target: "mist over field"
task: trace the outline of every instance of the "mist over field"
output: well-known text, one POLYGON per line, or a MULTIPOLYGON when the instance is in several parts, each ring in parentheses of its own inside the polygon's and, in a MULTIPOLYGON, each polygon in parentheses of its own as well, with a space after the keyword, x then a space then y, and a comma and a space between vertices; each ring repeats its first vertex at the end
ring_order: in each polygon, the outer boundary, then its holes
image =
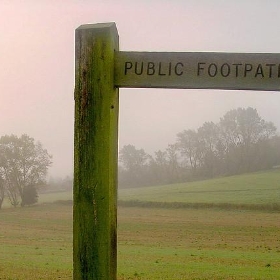
MULTIPOLYGON (((280 61, 263 62, 268 79, 273 76, 275 91, 232 90, 120 88, 118 191, 112 162, 107 161, 114 152, 110 147, 106 157, 108 139, 94 150, 98 163, 81 153, 80 162, 91 168, 78 168, 73 192, 75 53, 75 31, 80 25, 115 22, 118 32, 121 51, 162 52, 280 53, 279 20, 280 1, 242 0, 233 1, 213 0, 144 0, 140 1, 122 0, 70 0, 66 1, 46 0, 0 0, 0 6, 0 82, 0 222, 0 279, 36 280, 41 279, 71 279, 80 273, 82 278, 108 278, 106 273, 117 274, 117 280, 232 279, 280 279, 279 215, 280 209, 280 61)), ((223 63, 225 72, 217 78, 225 78, 230 74, 237 78, 237 66, 247 64, 230 62, 223 63)), ((216 75, 202 61, 199 70, 212 78, 216 75)), ((254 76, 260 82, 264 73, 259 61, 254 76)), ((169 68, 170 73, 182 74, 182 68, 169 68)), ((222 65, 215 69, 222 72, 222 65)), ((97 137, 100 144, 104 137, 97 137)))
MULTIPOLYGON (((43 1, 28 0, 23 2, 15 0, 0 2, 1 20, 0 56, 2 67, 0 71, 2 101, 0 105, 1 117, 0 135, 19 135, 26 134, 41 142, 53 157, 53 164, 49 171, 52 177, 72 175, 73 169, 74 83, 74 30, 83 23, 116 22, 120 39, 120 50, 128 51, 237 52, 279 52, 280 44, 277 12, 280 7, 279 1, 243 1, 233 2, 216 0, 211 2, 201 1, 93 1, 67 1, 67 5, 62 2, 42 0, 43 1)), ((218 122, 220 117, 229 110, 249 106, 257 109, 262 118, 280 127, 280 94, 276 92, 264 92, 207 90, 135 89, 120 89, 120 116, 119 145, 132 144, 151 153, 158 149, 162 149, 175 140, 177 133, 185 129, 196 129, 207 121, 218 122)))
POLYGON ((121 89, 120 100, 120 149, 123 145, 130 144, 134 145, 138 148, 142 148, 149 153, 153 153, 160 149, 165 149, 168 145, 176 142, 176 135, 183 130, 192 129, 197 129, 206 122, 219 122, 220 118, 228 111, 232 109, 252 107, 257 109, 261 117, 267 121, 273 122, 279 132, 280 122, 280 117, 278 107, 280 100, 280 95, 276 92, 229 91, 217 90, 189 90, 155 89, 151 91, 144 89, 121 89))

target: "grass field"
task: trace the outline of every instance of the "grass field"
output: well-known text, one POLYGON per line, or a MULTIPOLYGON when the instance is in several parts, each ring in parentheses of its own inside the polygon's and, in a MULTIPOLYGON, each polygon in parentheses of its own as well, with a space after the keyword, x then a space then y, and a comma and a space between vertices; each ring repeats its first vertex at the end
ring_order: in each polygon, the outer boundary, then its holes
MULTIPOLYGON (((265 280, 280 279, 280 236, 279 213, 271 213, 247 211, 223 211, 202 209, 198 210, 176 209, 160 209, 129 207, 119 207, 118 244, 118 279, 231 279, 254 279, 265 280)), ((0 212, 1 227, 0 232, 1 243, 0 250, 0 279, 11 279, 15 280, 30 279, 72 279, 72 209, 71 205, 50 204, 20 209, 5 209, 0 212)))
POLYGON ((9 208, 1 210, 0 215, 1 226, 0 231, 0 238, 1 242, 0 251, 0 279, 9 279, 13 280, 22 279, 71 279, 72 259, 72 210, 71 206, 64 206, 53 204, 13 209, 9 208))
POLYGON ((268 279, 280 279, 280 237, 279 214, 275 213, 268 213, 244 211, 220 211, 216 210, 156 209, 122 208, 119 211, 120 220, 119 229, 119 275, 124 275, 123 279, 229 279, 257 279, 261 280, 268 279))
MULTIPOLYGON (((200 280, 204 279, 215 280, 242 280, 275 280, 280 279, 280 211, 227 210, 216 208, 202 209, 182 208, 175 209, 167 208, 118 207, 118 280, 125 280, 172 280, 181 279, 200 280)), ((0 280, 72 279, 72 206, 68 203, 50 203, 56 200, 67 201, 71 199, 71 193, 41 195, 40 200, 41 204, 33 207, 17 208, 5 208, 0 211, 0 280)), ((236 197, 231 203, 246 203, 250 204, 275 203, 279 201, 280 177, 278 172, 273 171, 193 183, 189 184, 173 185, 173 193, 166 186, 131 190, 131 197, 128 190, 120 190, 119 198, 124 199, 134 199, 137 191, 148 199, 152 195, 155 202, 157 192, 163 194, 157 198, 164 200, 164 190, 168 193, 166 197, 171 202, 183 192, 187 192, 196 196, 198 202, 212 203, 213 199, 220 204, 224 198, 230 199, 229 192, 236 197), (245 189, 250 191, 251 195, 244 198, 245 189), (274 190, 274 195, 269 194, 269 190, 274 190), (212 197, 209 193, 215 193, 217 197, 212 197), (260 199, 260 189, 264 198, 260 199), (253 185, 258 191, 254 192, 253 185), (203 191, 205 198, 201 195, 203 191)), ((194 197, 185 196, 184 202, 195 202, 194 197)))
POLYGON ((280 169, 265 172, 261 172, 236 176, 232 176, 209 180, 162 186, 128 189, 119 189, 119 199, 122 201, 149 202, 179 203, 200 204, 215 204, 254 205, 268 205, 279 204, 279 210, 280 208, 280 169))

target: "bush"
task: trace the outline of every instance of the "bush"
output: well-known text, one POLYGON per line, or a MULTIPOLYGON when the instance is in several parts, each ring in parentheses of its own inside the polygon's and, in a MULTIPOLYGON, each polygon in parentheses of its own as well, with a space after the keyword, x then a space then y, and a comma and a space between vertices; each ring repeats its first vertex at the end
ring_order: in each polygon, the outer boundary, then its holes
POLYGON ((32 205, 38 202, 38 194, 36 188, 33 186, 26 186, 25 188, 24 186, 23 192, 22 201, 21 205, 23 206, 28 205, 32 205))

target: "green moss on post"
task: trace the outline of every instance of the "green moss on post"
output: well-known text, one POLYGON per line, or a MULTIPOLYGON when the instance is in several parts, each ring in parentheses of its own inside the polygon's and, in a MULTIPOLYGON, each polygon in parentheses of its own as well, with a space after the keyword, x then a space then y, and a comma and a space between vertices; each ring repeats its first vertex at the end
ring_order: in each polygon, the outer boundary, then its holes
POLYGON ((82 25, 76 31, 75 116, 74 163, 74 177, 73 242, 74 280, 84 279, 111 280, 116 279, 117 255, 116 256, 117 244, 117 161, 118 117, 118 91, 114 86, 114 52, 118 50, 118 36, 116 27, 114 23, 106 24, 82 25))

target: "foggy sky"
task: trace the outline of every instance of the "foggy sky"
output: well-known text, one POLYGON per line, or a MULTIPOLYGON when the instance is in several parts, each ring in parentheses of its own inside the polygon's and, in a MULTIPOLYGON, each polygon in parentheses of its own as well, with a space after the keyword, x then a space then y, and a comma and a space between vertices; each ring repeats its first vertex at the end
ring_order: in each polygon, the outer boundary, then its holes
MULTIPOLYGON (((266 1, 250 0, 246 1, 198 0, 191 1, 183 0, 154 0, 134 1, 130 0, 110 1, 98 0, 94 1, 86 0, 53 1, 47 0, 1 0, 0 5, 0 56, 1 60, 0 77, 0 91, 1 95, 0 110, 0 135, 15 134, 19 136, 24 133, 40 141, 53 157, 53 166, 50 170, 51 176, 63 176, 72 174, 73 154, 74 101, 73 97, 74 81, 74 30, 83 23, 116 22, 120 39, 120 49, 124 51, 177 51, 251 52, 267 52, 276 53, 280 51, 280 30, 279 19, 280 2, 276 0, 266 1)), ((207 121, 217 122, 230 109, 249 106, 257 109, 259 113, 265 120, 274 122, 280 129, 280 92, 231 91, 213 90, 129 89, 120 89, 120 147, 126 144, 132 144, 151 153, 155 150, 162 149, 175 142, 177 133, 185 129, 195 129, 207 121)))

